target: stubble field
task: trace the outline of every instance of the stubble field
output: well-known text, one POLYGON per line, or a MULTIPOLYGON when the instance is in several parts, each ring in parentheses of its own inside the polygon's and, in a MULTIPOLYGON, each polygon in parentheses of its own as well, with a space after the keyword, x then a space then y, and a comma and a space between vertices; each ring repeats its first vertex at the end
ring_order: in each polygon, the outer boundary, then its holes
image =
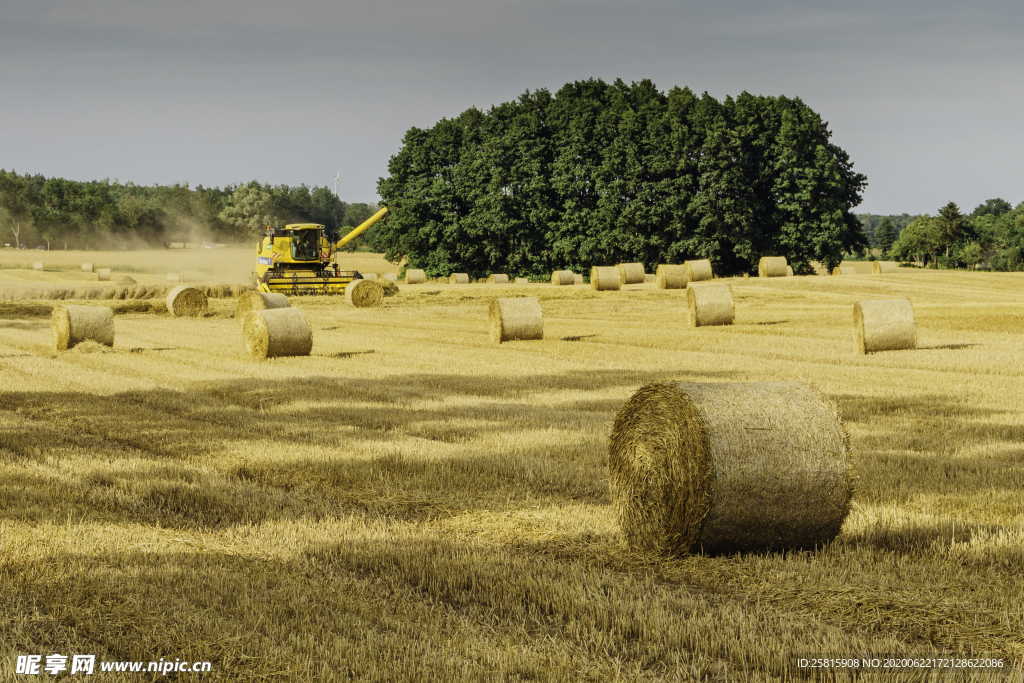
MULTIPOLYGON (((0 676, 12 678, 16 654, 93 653, 106 660, 211 660, 214 679, 372 680, 731 680, 799 677, 797 657, 944 655, 1005 658, 1004 676, 1024 678, 1024 613, 1020 568, 1024 562, 1024 275, 905 271, 892 274, 731 280, 737 307, 735 326, 689 329, 683 291, 659 291, 650 283, 599 294, 584 286, 427 284, 404 287, 377 309, 354 309, 333 297, 295 298, 314 328, 313 356, 258 362, 246 358, 231 299, 212 299, 210 317, 178 320, 159 313, 120 313, 115 348, 108 353, 52 352, 48 319, 12 303, 0 308, 0 676), (607 438, 616 410, 644 383, 674 379, 696 381, 800 380, 813 384, 837 402, 851 439, 858 480, 852 511, 837 541, 816 552, 667 559, 631 553, 620 543, 607 486, 607 438), (907 295, 916 305, 920 349, 853 356, 851 306, 857 299, 907 295), (545 314, 545 340, 494 345, 488 341, 487 303, 504 294, 540 296, 545 314)), ((224 250, 193 267, 201 277, 249 266, 252 250, 224 250)), ((185 270, 165 251, 145 271, 185 270)), ((386 270, 380 258, 358 254, 364 270, 386 270)), ((25 272, 3 265, 0 288, 25 272)))

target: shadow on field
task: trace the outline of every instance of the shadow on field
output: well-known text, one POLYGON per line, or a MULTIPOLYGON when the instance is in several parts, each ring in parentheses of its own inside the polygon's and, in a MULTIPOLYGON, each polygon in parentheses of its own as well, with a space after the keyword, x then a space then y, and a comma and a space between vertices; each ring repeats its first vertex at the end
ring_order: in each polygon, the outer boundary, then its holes
POLYGON ((973 343, 955 343, 953 344, 934 345, 926 346, 918 346, 916 350, 961 350, 978 346, 981 344, 973 343))
MULTIPOLYGON (((970 524, 947 519, 937 518, 930 524, 912 523, 895 525, 885 524, 877 524, 866 530, 855 534, 844 534, 841 538, 842 545, 857 548, 867 548, 902 554, 916 554, 946 548, 955 543, 966 544, 979 539, 985 540, 1006 531, 1008 527, 992 524, 970 524)), ((1021 551, 1011 548, 1005 548, 1010 553, 1021 551)))
POLYGON ((607 502, 606 439, 615 411, 638 386, 654 381, 692 377, 688 373, 594 370, 560 374, 506 377, 415 374, 370 381, 321 376, 276 383, 253 379, 196 383, 188 393, 159 389, 105 395, 82 392, 0 392, 0 509, 0 518, 43 521, 77 516, 178 527, 218 528, 273 519, 323 518, 357 514, 412 520, 432 519, 475 509, 514 509, 523 505, 564 501, 607 502), (618 398, 588 398, 590 392, 617 389, 618 398))

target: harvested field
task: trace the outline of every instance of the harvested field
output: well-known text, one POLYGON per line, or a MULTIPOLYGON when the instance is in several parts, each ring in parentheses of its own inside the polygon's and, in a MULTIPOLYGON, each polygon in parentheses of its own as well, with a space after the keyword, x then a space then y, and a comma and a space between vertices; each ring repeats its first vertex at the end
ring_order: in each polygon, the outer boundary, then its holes
MULTIPOLYGON (((110 353, 54 353, 47 301, 0 303, 0 537, 0 664, 10 674, 17 653, 93 652, 106 659, 211 659, 218 680, 332 680, 796 680, 795 657, 882 654, 1005 657, 1010 668, 1024 663, 1024 613, 1018 598, 1024 550, 1024 302, 1024 275, 905 270, 888 276, 727 279, 740 314, 732 326, 688 328, 683 292, 641 283, 619 291, 543 286, 524 288, 543 305, 544 339, 492 345, 484 311, 497 290, 483 283, 406 286, 373 309, 348 308, 341 297, 302 297, 297 301, 316 338, 310 355, 253 362, 244 349, 232 299, 210 299, 210 318, 177 318, 140 311, 116 313, 117 337, 110 353), (850 513, 835 541, 816 551, 665 558, 625 548, 609 490, 608 442, 616 412, 642 385, 663 382, 803 382, 835 401, 849 435, 857 482, 850 513), (851 309, 858 300, 901 297, 914 301, 917 349, 859 356, 851 352, 851 309)), ((91 258, 119 273, 123 256, 91 258)), ((140 277, 200 268, 176 263, 140 277)))

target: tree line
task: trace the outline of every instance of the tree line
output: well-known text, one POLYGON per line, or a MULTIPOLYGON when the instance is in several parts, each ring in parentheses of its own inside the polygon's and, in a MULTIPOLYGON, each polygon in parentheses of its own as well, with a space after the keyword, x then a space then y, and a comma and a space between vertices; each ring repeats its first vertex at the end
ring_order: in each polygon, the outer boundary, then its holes
POLYGON ((78 181, 0 170, 0 244, 50 248, 88 248, 133 247, 179 241, 235 241, 254 238, 264 226, 296 222, 324 223, 335 234, 343 227, 357 224, 377 210, 375 204, 342 202, 329 188, 263 184, 256 181, 221 188, 193 187, 183 184, 146 186, 108 181, 78 181))
POLYGON ((640 261, 647 266, 693 258, 710 258, 721 275, 754 272, 761 255, 786 255, 798 272, 809 272, 811 260, 835 265, 845 253, 868 245, 860 224, 850 209, 858 204, 867 179, 855 171, 847 153, 832 142, 827 122, 798 98, 758 96, 746 93, 720 100, 679 87, 661 93, 649 79, 629 84, 594 79, 566 84, 553 95, 546 90, 529 91, 486 112, 473 108, 426 128, 409 128, 377 189, 391 216, 378 229, 377 241, 391 259, 404 258, 435 275, 461 270, 475 276, 499 270, 536 276, 557 268, 582 269, 594 264, 640 261))
POLYGON ((956 203, 950 202, 939 209, 936 214, 888 216, 861 215, 861 219, 870 243, 882 256, 932 267, 986 269, 1002 271, 1024 271, 1024 201, 1014 206, 1003 198, 993 198, 981 203, 969 214, 963 214, 956 203))

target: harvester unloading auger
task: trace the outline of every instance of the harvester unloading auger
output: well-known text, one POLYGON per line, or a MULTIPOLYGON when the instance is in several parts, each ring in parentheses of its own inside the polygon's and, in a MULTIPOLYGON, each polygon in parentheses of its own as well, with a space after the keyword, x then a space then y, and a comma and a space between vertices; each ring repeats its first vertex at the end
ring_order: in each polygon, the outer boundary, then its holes
POLYGON ((307 295, 344 294, 346 286, 352 281, 361 277, 360 272, 353 270, 341 270, 338 264, 333 262, 335 254, 345 245, 370 228, 388 212, 384 206, 372 216, 334 243, 328 238, 324 225, 309 223, 288 224, 280 228, 269 228, 257 247, 258 261, 253 274, 258 290, 265 292, 277 292, 292 295, 307 295))

